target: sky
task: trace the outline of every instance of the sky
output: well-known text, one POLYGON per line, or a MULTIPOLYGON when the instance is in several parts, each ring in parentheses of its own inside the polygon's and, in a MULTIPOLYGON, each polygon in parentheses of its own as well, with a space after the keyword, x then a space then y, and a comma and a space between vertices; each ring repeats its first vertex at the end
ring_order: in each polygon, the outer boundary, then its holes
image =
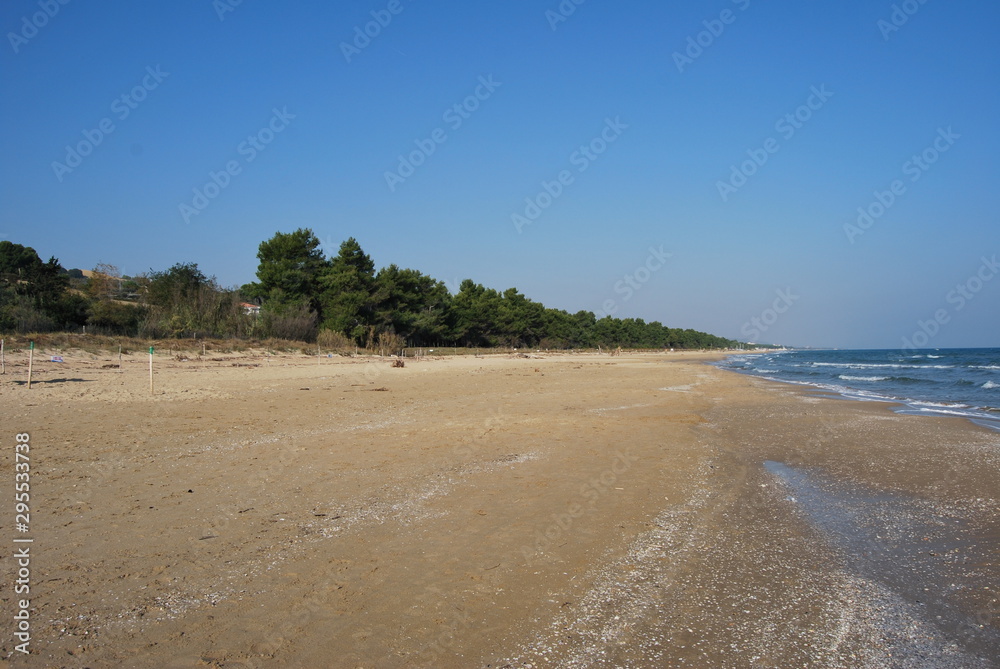
POLYGON ((857 348, 1000 346, 1000 190, 994 183, 1000 158, 999 5, 991 0, 692 1, 512 0, 503 2, 184 0, 162 2, 7 0, 0 9, 0 238, 32 247, 70 269, 109 263, 132 275, 190 261, 228 287, 255 280, 257 245, 279 232, 311 227, 330 256, 352 236, 380 267, 395 263, 444 280, 453 293, 465 277, 501 291, 511 286, 548 307, 643 319, 738 339, 798 346, 857 348))

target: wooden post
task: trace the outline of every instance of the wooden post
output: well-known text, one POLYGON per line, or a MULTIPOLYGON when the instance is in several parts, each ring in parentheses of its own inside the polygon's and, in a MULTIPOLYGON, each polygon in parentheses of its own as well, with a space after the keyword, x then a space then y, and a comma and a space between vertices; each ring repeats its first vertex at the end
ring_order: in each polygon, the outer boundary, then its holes
POLYGON ((30 390, 31 386, 32 376, 33 354, 34 347, 34 343, 32 340, 29 345, 29 359, 28 374, 27 389, 30 390))
POLYGON ((0 338, 0 374, 5 374, 5 366, 4 345, 4 340, 0 338))
POLYGON ((154 347, 150 345, 149 352, 149 384, 151 396, 154 393, 153 365, 153 359, 154 347))
POLYGON ((121 373, 123 372, 122 361, 122 347, 120 343, 119 348, 119 372, 121 373))

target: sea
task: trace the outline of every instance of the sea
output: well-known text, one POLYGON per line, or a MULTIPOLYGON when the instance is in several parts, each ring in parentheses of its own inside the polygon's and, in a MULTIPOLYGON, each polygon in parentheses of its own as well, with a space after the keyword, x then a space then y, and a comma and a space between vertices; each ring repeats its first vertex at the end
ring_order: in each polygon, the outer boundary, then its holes
POLYGON ((975 349, 889 350, 787 350, 733 355, 716 364, 721 368, 778 381, 822 389, 834 396, 856 400, 893 402, 898 404, 897 412, 909 414, 960 416, 1000 432, 1000 347, 975 349))

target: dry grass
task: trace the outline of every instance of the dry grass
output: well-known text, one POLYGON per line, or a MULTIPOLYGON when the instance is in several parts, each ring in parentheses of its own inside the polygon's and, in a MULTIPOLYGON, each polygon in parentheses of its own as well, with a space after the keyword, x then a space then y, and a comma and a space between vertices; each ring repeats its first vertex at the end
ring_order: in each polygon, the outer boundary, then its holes
MULTIPOLYGON (((79 350, 96 355, 111 352, 117 353, 119 345, 123 353, 144 352, 151 346, 158 350, 193 353, 239 353, 254 350, 272 352, 300 352, 305 355, 317 355, 317 343, 271 338, 260 340, 198 338, 176 339, 153 339, 70 333, 36 333, 26 335, 12 334, 0 336, 5 342, 6 351, 14 353, 27 349, 30 341, 34 341, 37 350, 58 353, 73 350, 79 350)), ((534 352, 539 349, 518 349, 507 347, 484 348, 480 347, 396 347, 401 342, 385 342, 372 348, 357 348, 352 341, 341 334, 321 330, 318 343, 323 355, 329 352, 341 355, 354 355, 356 351, 371 355, 384 355, 402 350, 404 357, 430 356, 514 354, 520 352, 534 352)), ((598 349, 571 349, 559 351, 564 353, 585 352, 598 352, 598 349)), ((628 349, 629 353, 644 352, 661 353, 659 349, 628 349)), ((602 349, 602 353, 621 354, 622 350, 602 349)))
POLYGON ((236 353, 251 350, 266 350, 270 352, 285 352, 299 350, 305 343, 272 338, 263 340, 209 339, 151 339, 83 334, 61 333, 40 333, 24 335, 3 335, 5 350, 13 353, 28 349, 29 343, 33 341, 37 350, 61 353, 70 350, 79 350, 93 354, 117 352, 120 346, 124 354, 139 351, 145 351, 151 346, 158 350, 167 350, 177 352, 204 353, 236 353))

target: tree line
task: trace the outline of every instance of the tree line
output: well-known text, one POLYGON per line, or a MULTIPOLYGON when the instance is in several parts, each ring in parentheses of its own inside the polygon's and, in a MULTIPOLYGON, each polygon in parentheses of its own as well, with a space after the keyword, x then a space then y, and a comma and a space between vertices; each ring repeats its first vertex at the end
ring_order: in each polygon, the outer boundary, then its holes
POLYGON ((501 292, 466 279, 453 295, 442 282, 420 272, 392 265, 379 269, 353 237, 342 243, 336 256, 327 259, 315 234, 307 228, 278 234, 258 245, 256 281, 237 288, 224 288, 192 263, 179 263, 165 270, 125 277, 111 265, 99 265, 86 276, 79 270, 65 270, 54 257, 43 263, 34 249, 6 241, 0 242, 0 331, 26 333, 64 330, 155 338, 196 336, 249 339, 276 338, 320 343, 329 348, 361 346, 390 352, 406 346, 535 347, 551 349, 611 347, 636 348, 729 348, 739 342, 690 329, 678 329, 634 318, 599 317, 587 310, 573 314, 532 301, 512 287, 501 292))

